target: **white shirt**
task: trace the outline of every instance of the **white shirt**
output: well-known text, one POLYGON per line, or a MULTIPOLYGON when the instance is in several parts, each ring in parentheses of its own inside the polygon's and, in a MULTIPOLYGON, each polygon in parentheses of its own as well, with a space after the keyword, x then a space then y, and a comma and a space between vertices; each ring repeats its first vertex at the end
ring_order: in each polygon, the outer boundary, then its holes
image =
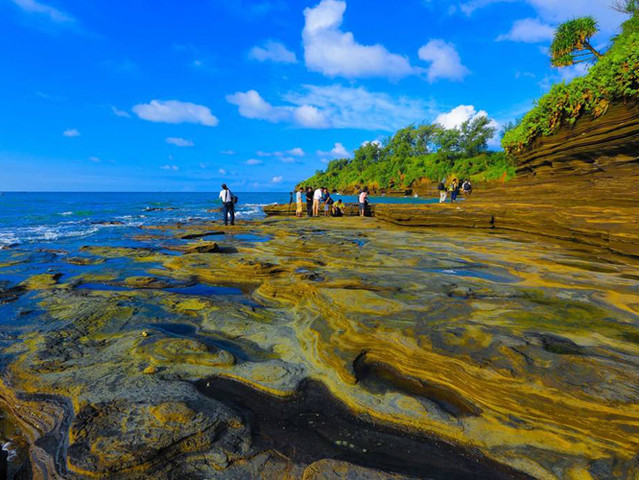
POLYGON ((296 194, 296 201, 299 202, 297 203, 302 202, 302 192, 298 191, 296 194))
POLYGON ((322 189, 316 189, 313 196, 314 200, 321 200, 323 195, 322 189))
POLYGON ((232 201, 232 194, 230 190, 226 190, 222 189, 219 195, 219 197, 223 203, 227 203, 232 201))

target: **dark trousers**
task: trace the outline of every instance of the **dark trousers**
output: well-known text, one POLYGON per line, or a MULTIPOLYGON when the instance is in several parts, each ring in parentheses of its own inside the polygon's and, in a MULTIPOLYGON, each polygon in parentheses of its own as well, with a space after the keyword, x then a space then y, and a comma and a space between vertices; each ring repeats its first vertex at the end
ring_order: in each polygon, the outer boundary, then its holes
POLYGON ((228 225, 229 218, 230 216, 230 221, 231 225, 234 225, 235 219, 235 213, 234 204, 231 202, 224 202, 223 206, 224 224, 224 225, 228 225))
POLYGON ((311 202, 307 201, 307 215, 310 217, 314 216, 313 215, 313 210, 312 212, 313 206, 312 200, 311 202))

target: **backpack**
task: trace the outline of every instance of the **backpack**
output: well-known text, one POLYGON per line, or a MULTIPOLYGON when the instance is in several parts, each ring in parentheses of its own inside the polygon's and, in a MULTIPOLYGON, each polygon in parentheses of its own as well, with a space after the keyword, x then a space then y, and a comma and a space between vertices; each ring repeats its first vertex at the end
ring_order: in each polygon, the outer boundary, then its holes
POLYGON ((233 205, 237 204, 239 199, 238 198, 238 197, 233 194, 231 194, 231 201, 233 205))
POLYGON ((445 184, 444 186, 443 182, 440 182, 437 188, 440 191, 444 191, 445 189, 445 184))

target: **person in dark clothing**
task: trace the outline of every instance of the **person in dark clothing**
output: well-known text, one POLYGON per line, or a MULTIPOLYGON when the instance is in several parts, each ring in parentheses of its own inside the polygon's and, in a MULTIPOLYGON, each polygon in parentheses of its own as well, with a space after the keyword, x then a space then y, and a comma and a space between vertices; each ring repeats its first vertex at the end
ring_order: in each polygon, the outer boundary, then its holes
POLYGON ((228 225, 229 217, 231 225, 234 225, 235 219, 235 212, 234 197, 232 193, 226 184, 222 184, 222 189, 220 192, 219 197, 223 204, 224 226, 228 225))
POLYGON ((451 202, 455 203, 458 195, 459 195, 460 189, 459 182, 455 179, 454 179, 451 185, 451 202))
POLYGON ((312 187, 308 186, 306 190, 306 197, 307 213, 308 217, 312 217, 313 215, 313 196, 314 192, 312 187))

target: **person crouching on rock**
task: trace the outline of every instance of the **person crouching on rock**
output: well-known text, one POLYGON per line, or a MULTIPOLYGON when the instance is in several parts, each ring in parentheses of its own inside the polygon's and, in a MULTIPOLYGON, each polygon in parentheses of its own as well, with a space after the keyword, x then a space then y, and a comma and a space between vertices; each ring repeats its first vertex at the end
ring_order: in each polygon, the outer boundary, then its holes
POLYGON ((462 187, 462 191, 464 198, 468 198, 471 196, 472 192, 472 186, 471 182, 467 179, 463 182, 462 187))
POLYGON ((341 199, 338 199, 333 205, 331 209, 331 215, 334 217, 342 217, 343 215, 343 211, 344 205, 341 199))
POLYGON ((226 184, 222 184, 222 189, 220 192, 219 197, 223 203, 224 226, 228 225, 229 217, 231 225, 234 225, 235 219, 235 211, 234 200, 232 192, 228 188, 226 184))

